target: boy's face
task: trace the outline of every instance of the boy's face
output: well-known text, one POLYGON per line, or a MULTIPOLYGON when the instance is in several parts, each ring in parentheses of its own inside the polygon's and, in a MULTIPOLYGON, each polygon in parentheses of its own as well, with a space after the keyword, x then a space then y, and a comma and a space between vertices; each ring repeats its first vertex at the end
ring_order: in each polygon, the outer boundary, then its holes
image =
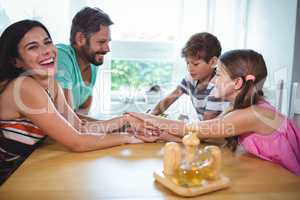
POLYGON ((194 80, 202 80, 212 76, 214 69, 212 66, 215 64, 211 58, 211 61, 208 63, 203 59, 192 57, 188 57, 186 58, 187 68, 189 73, 194 80))

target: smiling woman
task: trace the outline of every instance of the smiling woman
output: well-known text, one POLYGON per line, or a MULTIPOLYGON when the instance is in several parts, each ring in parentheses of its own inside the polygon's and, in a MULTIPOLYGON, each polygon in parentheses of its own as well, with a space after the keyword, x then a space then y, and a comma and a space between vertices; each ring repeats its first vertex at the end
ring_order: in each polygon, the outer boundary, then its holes
POLYGON ((55 74, 56 68, 55 62, 57 51, 53 44, 49 34, 41 27, 36 27, 25 34, 23 38, 19 44, 19 52, 20 56, 16 60, 16 67, 21 69, 32 70, 33 76, 39 79, 39 75, 41 79, 49 76, 53 76, 55 74))
POLYGON ((57 61, 57 51, 52 42, 51 37, 45 26, 43 26, 40 22, 31 20, 22 20, 11 25, 4 31, 0 38, 0 129, 1 133, 0 142, 0 159, 1 167, 9 166, 12 168, 4 169, 4 179, 0 168, 0 180, 4 180, 48 135, 49 136, 69 149, 76 152, 88 151, 105 148, 128 143, 140 143, 142 141, 127 133, 112 132, 119 129, 132 122, 129 116, 119 117, 105 121, 99 121, 87 123, 83 123, 77 116, 69 106, 66 101, 61 88, 54 79, 57 61))

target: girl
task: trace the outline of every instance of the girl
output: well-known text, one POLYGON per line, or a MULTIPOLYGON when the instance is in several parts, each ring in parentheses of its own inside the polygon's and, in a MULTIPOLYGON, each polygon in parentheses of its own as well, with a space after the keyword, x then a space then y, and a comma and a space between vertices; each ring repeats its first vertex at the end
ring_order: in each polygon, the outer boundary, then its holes
POLYGON ((231 102, 233 108, 219 118, 206 121, 194 123, 186 123, 179 121, 169 120, 139 113, 130 113, 128 114, 147 123, 155 127, 163 132, 162 136, 155 136, 147 137, 143 135, 139 136, 141 139, 153 141, 161 137, 165 138, 169 135, 178 136, 182 137, 185 134, 190 131, 198 133, 199 138, 222 138, 226 137, 229 141, 228 144, 234 151, 239 142, 245 150, 261 158, 278 164, 286 168, 300 177, 300 130, 295 126, 294 122, 280 113, 263 98, 262 89, 265 80, 267 76, 267 69, 262 55, 252 50, 233 50, 222 55, 218 64, 215 81, 215 96, 222 98, 231 102))
POLYGON ((9 152, 6 157, 9 155, 26 155, 32 151, 47 135, 76 153, 80 152, 106 148, 122 144, 131 143, 140 143, 142 141, 126 133, 119 133, 105 134, 121 127, 130 122, 127 117, 120 117, 106 121, 100 121, 83 124, 80 120, 68 105, 64 97, 62 90, 54 79, 54 75, 56 70, 57 56, 57 51, 52 42, 51 37, 46 27, 39 22, 30 20, 23 20, 10 25, 3 33, 0 38, 0 142, 1 152, 9 152))

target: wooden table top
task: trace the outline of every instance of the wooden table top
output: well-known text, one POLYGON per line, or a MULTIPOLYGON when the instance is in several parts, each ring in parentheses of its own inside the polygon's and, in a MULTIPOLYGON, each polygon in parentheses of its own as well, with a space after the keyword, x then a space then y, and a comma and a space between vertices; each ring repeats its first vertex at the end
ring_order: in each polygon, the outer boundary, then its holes
MULTIPOLYGON (((153 180, 153 171, 162 170, 162 150, 163 144, 159 143, 149 144, 126 145, 108 149, 84 153, 73 153, 68 151, 60 145, 53 142, 47 142, 34 152, 0 188, 0 200, 13 199, 19 200, 30 199, 40 199, 44 200, 53 199, 57 200, 62 199, 82 200, 97 199, 179 199, 183 199, 165 188, 153 180)), ((232 185, 230 188, 190 199, 218 199, 222 200, 227 199, 256 199, 276 199, 280 200, 291 199, 300 200, 300 178, 294 175, 288 171, 274 164, 259 159, 245 153, 232 153, 227 149, 222 149, 223 157, 223 165, 222 172, 231 179, 232 185)))

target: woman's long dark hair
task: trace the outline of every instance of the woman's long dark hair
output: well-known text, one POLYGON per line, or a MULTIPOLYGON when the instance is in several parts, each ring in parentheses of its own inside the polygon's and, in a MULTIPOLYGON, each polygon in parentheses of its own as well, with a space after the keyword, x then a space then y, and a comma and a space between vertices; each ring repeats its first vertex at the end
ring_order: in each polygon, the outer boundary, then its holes
POLYGON ((22 74, 25 70, 15 67, 15 59, 19 57, 18 46, 20 42, 27 32, 31 30, 32 28, 37 27, 44 29, 48 36, 51 37, 46 27, 41 23, 37 21, 33 20, 22 20, 10 25, 5 29, 0 38, 0 94, 2 93, 10 82, 22 74))
MULTIPOLYGON (((235 100, 233 104, 233 110, 246 108, 257 103, 257 102, 263 95, 262 89, 265 80, 267 76, 267 70, 266 65, 264 59, 262 55, 252 50, 248 50, 244 49, 245 50, 234 50, 227 52, 220 57, 221 62, 224 64, 226 70, 232 79, 241 77, 243 79, 243 83, 242 87, 235 100), (246 80, 246 75, 253 75, 255 78, 255 80, 246 80)), ((226 138, 228 147, 229 146, 234 152, 236 148, 238 143, 238 136, 235 136, 226 138)))

